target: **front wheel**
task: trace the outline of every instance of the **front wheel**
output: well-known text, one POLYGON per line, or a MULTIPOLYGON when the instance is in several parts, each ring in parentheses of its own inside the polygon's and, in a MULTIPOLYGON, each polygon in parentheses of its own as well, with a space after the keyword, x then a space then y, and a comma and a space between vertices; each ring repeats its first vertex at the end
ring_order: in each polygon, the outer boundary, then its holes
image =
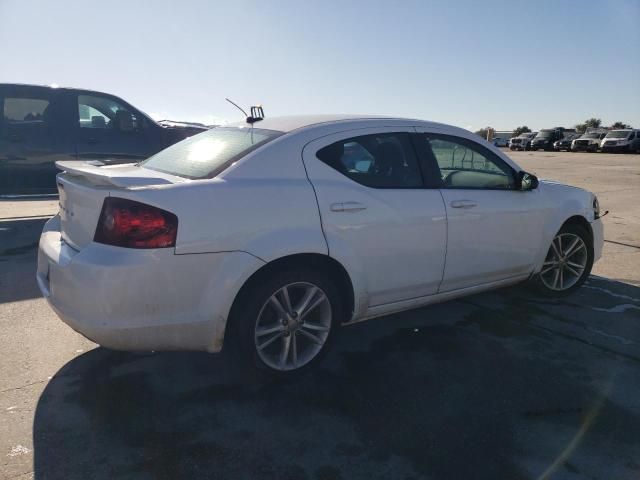
POLYGON ((324 272, 300 269, 284 271, 275 274, 251 288, 242 300, 242 304, 230 320, 235 328, 235 346, 244 363, 261 371, 279 376, 287 376, 308 368, 318 362, 327 349, 335 334, 342 311, 341 298, 333 283, 324 272))
POLYGON ((555 236, 550 246, 541 270, 535 277, 535 282, 539 291, 548 296, 560 297, 570 294, 582 285, 590 274, 593 263, 593 249, 591 237, 585 228, 578 225, 565 225, 555 236))

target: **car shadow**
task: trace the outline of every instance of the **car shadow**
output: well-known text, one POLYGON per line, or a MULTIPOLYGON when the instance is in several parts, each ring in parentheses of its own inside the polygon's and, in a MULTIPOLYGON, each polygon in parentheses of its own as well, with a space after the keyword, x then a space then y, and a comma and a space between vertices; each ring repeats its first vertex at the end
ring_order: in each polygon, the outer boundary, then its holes
POLYGON ((49 218, 39 217, 22 219, 0 220, 0 303, 19 301, 34 298, 41 296, 36 282, 37 256, 39 239, 44 225, 49 218))
MULTIPOLYGON (((611 351, 576 340, 591 323, 577 309, 591 309, 595 316, 615 315, 593 309, 612 309, 617 300, 640 306, 640 288, 596 278, 580 294, 563 301, 541 302, 519 287, 453 301, 346 327, 319 368, 287 381, 260 378, 244 372, 229 354, 181 353, 131 354, 98 348, 71 360, 48 383, 38 402, 33 429, 35 479, 136 478, 331 479, 450 478, 539 478, 546 471, 564 476, 578 473, 591 462, 600 462, 604 472, 636 473, 640 417, 611 399, 613 376, 602 379, 602 365, 638 369, 639 363, 611 351), (616 461, 624 465, 621 471, 609 470, 616 461), (560 326, 548 328, 547 320, 560 326)), ((640 342, 638 322, 626 335, 640 342)), ((626 310, 619 315, 636 315, 626 310)))

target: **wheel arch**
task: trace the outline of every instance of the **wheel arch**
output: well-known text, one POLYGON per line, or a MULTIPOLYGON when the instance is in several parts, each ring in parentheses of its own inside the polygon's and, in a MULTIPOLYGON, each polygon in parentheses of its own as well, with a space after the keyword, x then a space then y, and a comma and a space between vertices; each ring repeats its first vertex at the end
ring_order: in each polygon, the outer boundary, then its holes
POLYGON ((538 273, 542 267, 545 258, 551 241, 564 226, 569 225, 577 225, 583 228, 588 232, 592 248, 594 237, 592 226, 585 216, 577 212, 571 215, 563 221, 557 221, 552 223, 558 227, 555 227, 548 224, 546 228, 542 247, 538 253, 533 272, 533 274, 538 273))
POLYGON ((355 305, 355 297, 353 284, 350 275, 342 264, 328 255, 315 253, 297 253, 275 259, 262 266, 247 279, 237 293, 230 309, 225 330, 225 339, 230 329, 232 320, 237 314, 238 310, 253 287, 267 277, 281 271, 292 269, 305 268, 325 271, 336 284, 343 300, 343 323, 348 322, 353 316, 355 305))
POLYGON ((574 215, 565 220, 565 221, 558 230, 559 232, 565 225, 575 225, 579 226, 583 228, 588 232, 590 237, 591 243, 593 243, 593 232, 592 227, 590 223, 584 216, 580 215, 574 215))

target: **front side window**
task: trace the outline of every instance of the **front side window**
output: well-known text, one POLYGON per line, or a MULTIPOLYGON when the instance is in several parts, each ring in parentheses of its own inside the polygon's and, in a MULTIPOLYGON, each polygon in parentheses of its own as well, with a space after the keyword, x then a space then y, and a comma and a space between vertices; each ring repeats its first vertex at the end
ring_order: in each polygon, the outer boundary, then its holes
POLYGON ((49 105, 49 101, 45 99, 19 97, 5 97, 4 101, 3 114, 4 122, 8 125, 44 125, 47 121, 47 116, 49 105))
POLYGON ((217 127, 179 142, 154 155, 139 165, 143 167, 191 179, 211 178, 251 151, 267 142, 280 136, 282 132, 262 129, 242 128, 227 128, 217 127))
POLYGON ((360 136, 342 140, 320 149, 317 153, 317 158, 352 180, 368 187, 377 188, 420 188, 423 184, 416 156, 408 134, 404 133, 385 133, 360 136))
POLYGON ((139 114, 111 98, 95 95, 78 95, 78 105, 79 125, 81 128, 94 129, 107 129, 115 131, 126 132, 136 131, 140 129, 142 121, 139 114))
POLYGON ((436 135, 428 134, 426 137, 440 172, 443 188, 484 189, 515 189, 515 177, 513 169, 493 153, 472 141, 462 138, 445 135, 436 135))

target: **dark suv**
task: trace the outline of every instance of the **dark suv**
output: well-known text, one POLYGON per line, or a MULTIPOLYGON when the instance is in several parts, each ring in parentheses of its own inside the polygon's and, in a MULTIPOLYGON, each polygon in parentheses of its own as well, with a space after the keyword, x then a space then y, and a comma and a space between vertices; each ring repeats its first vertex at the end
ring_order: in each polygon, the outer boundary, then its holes
POLYGON ((564 129, 558 128, 552 129, 541 129, 531 143, 531 150, 535 151, 541 149, 548 151, 553 150, 555 142, 562 139, 564 136, 564 129))
POLYGON ((164 125, 153 120, 148 116, 116 96, 95 91, 30 85, 0 84, 0 190, 0 195, 29 195, 52 194, 57 192, 55 178, 57 172, 54 163, 59 160, 97 160, 107 164, 137 162, 187 137, 208 129, 203 125, 173 123, 164 125))

